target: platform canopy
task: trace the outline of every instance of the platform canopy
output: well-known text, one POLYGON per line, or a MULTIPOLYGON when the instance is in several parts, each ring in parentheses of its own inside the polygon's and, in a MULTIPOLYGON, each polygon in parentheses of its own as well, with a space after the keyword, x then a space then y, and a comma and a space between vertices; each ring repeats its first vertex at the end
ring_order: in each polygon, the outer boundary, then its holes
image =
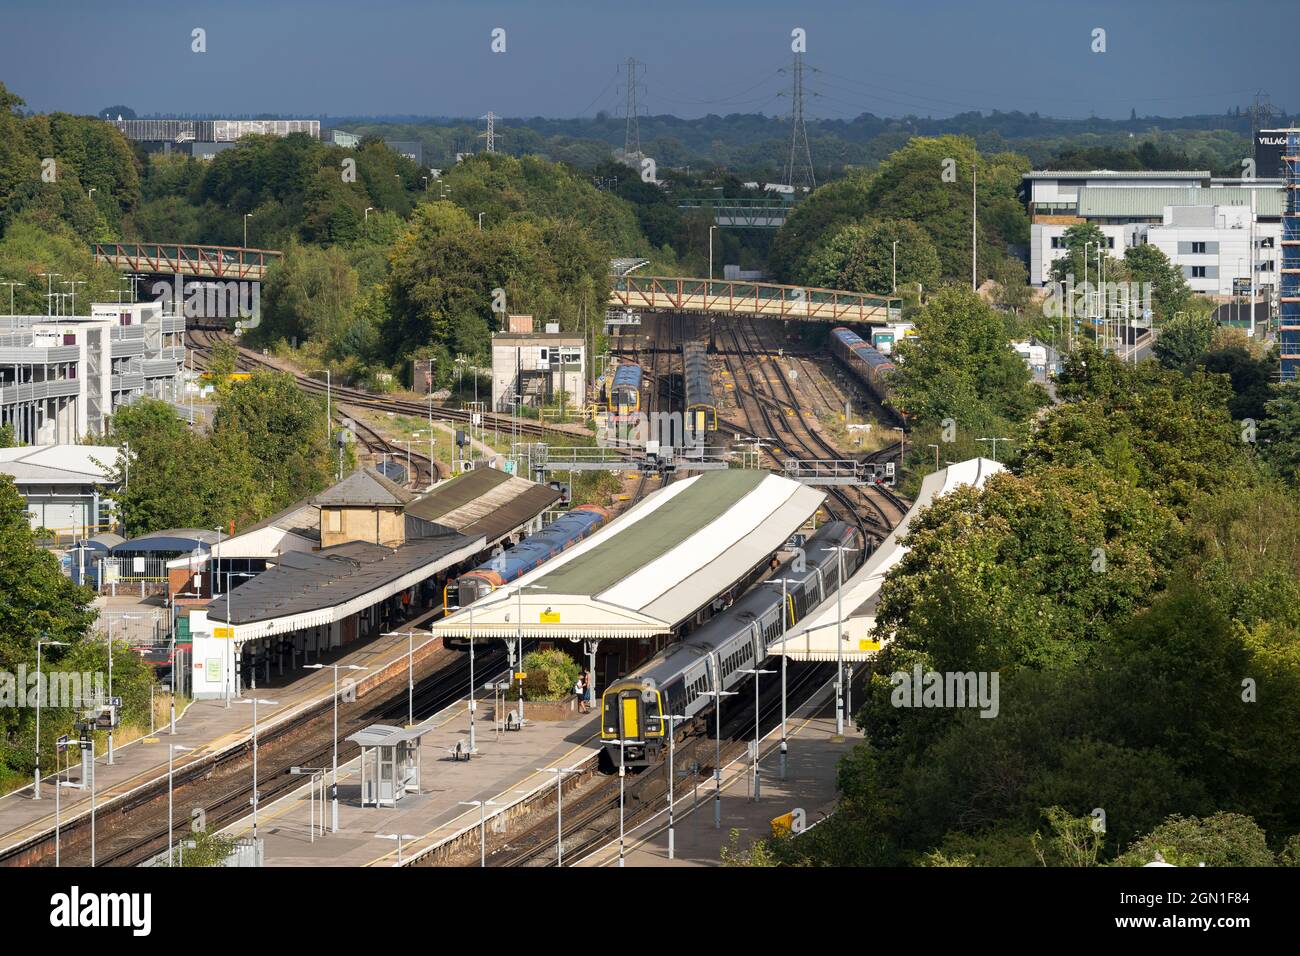
POLYGON ((655 491, 595 534, 526 575, 430 627, 432 633, 450 636, 513 637, 520 631, 528 638, 646 638, 671 632, 773 553, 814 514, 825 498, 824 493, 766 471, 737 469, 711 472, 681 480, 655 491))
POLYGON ((842 598, 833 595, 792 628, 784 641, 774 646, 773 654, 787 654, 793 661, 833 661, 840 657, 846 661, 862 661, 874 656, 881 645, 872 637, 879 594, 887 573, 902 560, 909 549, 903 540, 912 521, 936 498, 962 485, 982 486, 989 476, 1006 469, 999 462, 975 457, 924 477, 918 496, 906 515, 854 575, 847 579, 842 598), (839 648, 836 643, 837 631, 843 642, 839 648))

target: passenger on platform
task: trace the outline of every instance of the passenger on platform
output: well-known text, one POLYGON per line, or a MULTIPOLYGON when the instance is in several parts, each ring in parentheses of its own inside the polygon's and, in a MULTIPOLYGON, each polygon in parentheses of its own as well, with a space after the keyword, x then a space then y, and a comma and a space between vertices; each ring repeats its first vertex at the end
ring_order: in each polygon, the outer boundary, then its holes
POLYGON ((592 713, 594 706, 594 678, 590 671, 585 671, 582 678, 584 684, 586 707, 586 713, 592 713))
POLYGON ((579 713, 587 713, 587 706, 586 699, 583 676, 580 674, 575 683, 573 691, 579 702, 579 713))

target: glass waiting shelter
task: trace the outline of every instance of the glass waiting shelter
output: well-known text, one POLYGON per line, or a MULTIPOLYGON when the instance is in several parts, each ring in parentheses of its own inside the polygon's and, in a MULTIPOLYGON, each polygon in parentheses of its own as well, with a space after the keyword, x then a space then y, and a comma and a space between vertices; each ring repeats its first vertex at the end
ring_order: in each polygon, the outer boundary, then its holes
POLYGON ((361 806, 392 807, 407 794, 420 792, 421 776, 421 739, 426 729, 418 727, 407 729, 386 725, 376 724, 346 738, 360 747, 361 806))

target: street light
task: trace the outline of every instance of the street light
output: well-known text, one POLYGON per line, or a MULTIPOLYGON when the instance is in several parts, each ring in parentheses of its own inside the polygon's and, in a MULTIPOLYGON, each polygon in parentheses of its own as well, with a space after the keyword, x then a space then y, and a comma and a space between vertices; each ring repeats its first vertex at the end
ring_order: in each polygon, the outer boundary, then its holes
POLYGON ((997 454, 997 442, 1001 441, 1006 442, 1010 442, 1014 439, 1003 437, 995 437, 991 438, 979 438, 975 440, 978 442, 992 442, 992 455, 994 461, 998 461, 997 454))
POLYGON ((375 834, 376 838, 397 841, 397 866, 403 865, 402 855, 403 841, 417 839, 416 836, 409 834, 375 834))
MULTIPOLYGON (((413 644, 414 630, 405 632, 386 632, 380 635, 386 637, 397 637, 406 636, 408 640, 408 727, 414 726, 413 711, 413 656, 415 648, 413 644)), ((423 643, 421 649, 437 639, 432 637, 423 643)))
POLYGON ((484 213, 482 212, 477 213, 478 219, 478 228, 481 233, 482 227, 484 213))
POLYGON ((710 283, 713 279, 714 274, 713 257, 713 233, 717 228, 716 224, 709 227, 708 241, 709 245, 709 277, 710 283))
POLYGON ((168 865, 173 867, 173 778, 174 756, 177 751, 187 752, 193 750, 193 748, 177 744, 168 744, 169 755, 168 766, 168 865))
POLYGON ((836 682, 836 735, 842 738, 844 731, 844 692, 843 669, 844 620, 842 603, 843 587, 845 578, 843 556, 845 552, 855 552, 861 549, 837 546, 830 549, 837 553, 838 567, 838 577, 836 587, 837 613, 837 624, 836 647, 837 659, 836 682))
POLYGON ((44 690, 42 675, 42 647, 47 646, 69 646, 68 642, 45 640, 37 640, 38 657, 35 753, 34 790, 33 800, 41 800, 40 791, 41 780, 40 761, 40 710, 46 696, 44 690))
MULTIPOLYGON (((522 657, 522 592, 527 589, 538 590, 548 590, 545 586, 534 584, 521 584, 516 586, 517 606, 517 646, 519 654, 519 673, 522 673, 523 662, 522 657)), ((518 678, 519 722, 521 731, 524 723, 524 710, 523 677, 518 678)))
POLYGON ((785 643, 792 615, 789 607, 788 592, 788 584, 802 584, 798 579, 767 579, 766 584, 780 584, 782 588, 782 621, 781 644, 782 648, 781 683, 781 735, 779 764, 781 780, 786 778, 786 766, 788 745, 786 729, 787 723, 787 685, 788 655, 785 643))
POLYGON ((253 709, 252 740, 253 764, 252 768, 253 780, 252 802, 253 814, 253 838, 255 842, 257 838, 258 816, 258 792, 257 788, 258 768, 257 708, 259 703, 270 706, 278 705, 277 701, 261 699, 254 694, 252 698, 242 699, 237 703, 246 704, 251 702, 253 709))
POLYGON ((251 213, 245 213, 243 216, 243 244, 246 249, 248 246, 248 221, 251 217, 251 213))
MULTIPOLYGON (((715 698, 715 764, 714 773, 715 783, 714 826, 716 830, 721 827, 721 780, 720 739, 720 718, 722 698, 726 696, 735 696, 737 692, 716 690, 700 691, 699 696, 710 696, 715 698)), ((717 662, 715 657, 715 666, 717 662)))
POLYGON ((562 783, 564 775, 579 772, 581 768, 576 767, 568 768, 537 768, 539 772, 555 774, 557 801, 557 866, 562 867, 562 783))
POLYGON ((738 671, 742 673, 754 675, 755 726, 754 753, 753 757, 754 801, 757 802, 760 796, 759 746, 761 739, 759 721, 759 675, 776 673, 776 671, 756 668, 745 668, 738 671))
POLYGON ((367 667, 353 664, 317 664, 304 665, 304 669, 315 669, 332 668, 334 673, 333 708, 333 744, 331 792, 332 813, 331 832, 338 833, 338 788, 337 784, 338 762, 338 672, 340 668, 350 670, 367 670, 367 667))
POLYGON ((480 832, 481 836, 480 843, 480 866, 485 868, 485 810, 486 806, 499 806, 496 802, 490 800, 486 801, 474 800, 468 801, 460 801, 459 804, 467 806, 478 806, 480 810, 480 832))
MULTIPOLYGON (((231 677, 238 681, 238 676, 234 675, 235 667, 235 623, 233 619, 233 590, 231 586, 232 577, 252 578, 256 576, 254 572, 235 572, 228 569, 225 573, 227 586, 225 595, 227 603, 226 612, 226 621, 231 651, 229 669, 232 673, 227 674, 225 682, 225 708, 229 709, 231 701, 230 693, 231 677)), ((252 689, 256 690, 256 661, 252 668, 252 689)), ((242 690, 238 690, 238 695, 242 697, 242 690)))
POLYGON ((669 722, 668 803, 668 853, 670 861, 675 858, 674 786, 675 778, 674 764, 675 748, 675 734, 676 722, 688 719, 685 715, 664 715, 660 718, 669 722))
MULTIPOLYGON (((468 608, 469 614, 469 628, 470 682, 468 703, 469 715, 469 746, 471 754, 476 754, 475 725, 476 704, 475 697, 476 686, 475 677, 475 641, 473 631, 473 620, 474 608, 472 603, 468 608)), ((448 610, 460 611, 461 607, 457 606, 448 610)), ((494 693, 494 709, 495 707, 495 691, 494 693)))

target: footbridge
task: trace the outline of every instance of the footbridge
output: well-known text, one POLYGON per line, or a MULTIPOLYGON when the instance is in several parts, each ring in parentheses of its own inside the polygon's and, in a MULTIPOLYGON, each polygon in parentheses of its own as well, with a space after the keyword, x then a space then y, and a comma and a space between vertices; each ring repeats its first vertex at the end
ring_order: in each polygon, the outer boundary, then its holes
POLYGON ((623 275, 611 278, 610 306, 651 311, 685 311, 726 315, 749 315, 774 318, 835 322, 850 322, 883 324, 901 319, 902 299, 855 292, 759 282, 670 277, 623 275))
POLYGON ((262 281, 269 266, 280 258, 281 254, 278 250, 191 244, 125 243, 94 243, 92 249, 96 263, 109 265, 119 271, 155 275, 175 275, 200 278, 262 281))

